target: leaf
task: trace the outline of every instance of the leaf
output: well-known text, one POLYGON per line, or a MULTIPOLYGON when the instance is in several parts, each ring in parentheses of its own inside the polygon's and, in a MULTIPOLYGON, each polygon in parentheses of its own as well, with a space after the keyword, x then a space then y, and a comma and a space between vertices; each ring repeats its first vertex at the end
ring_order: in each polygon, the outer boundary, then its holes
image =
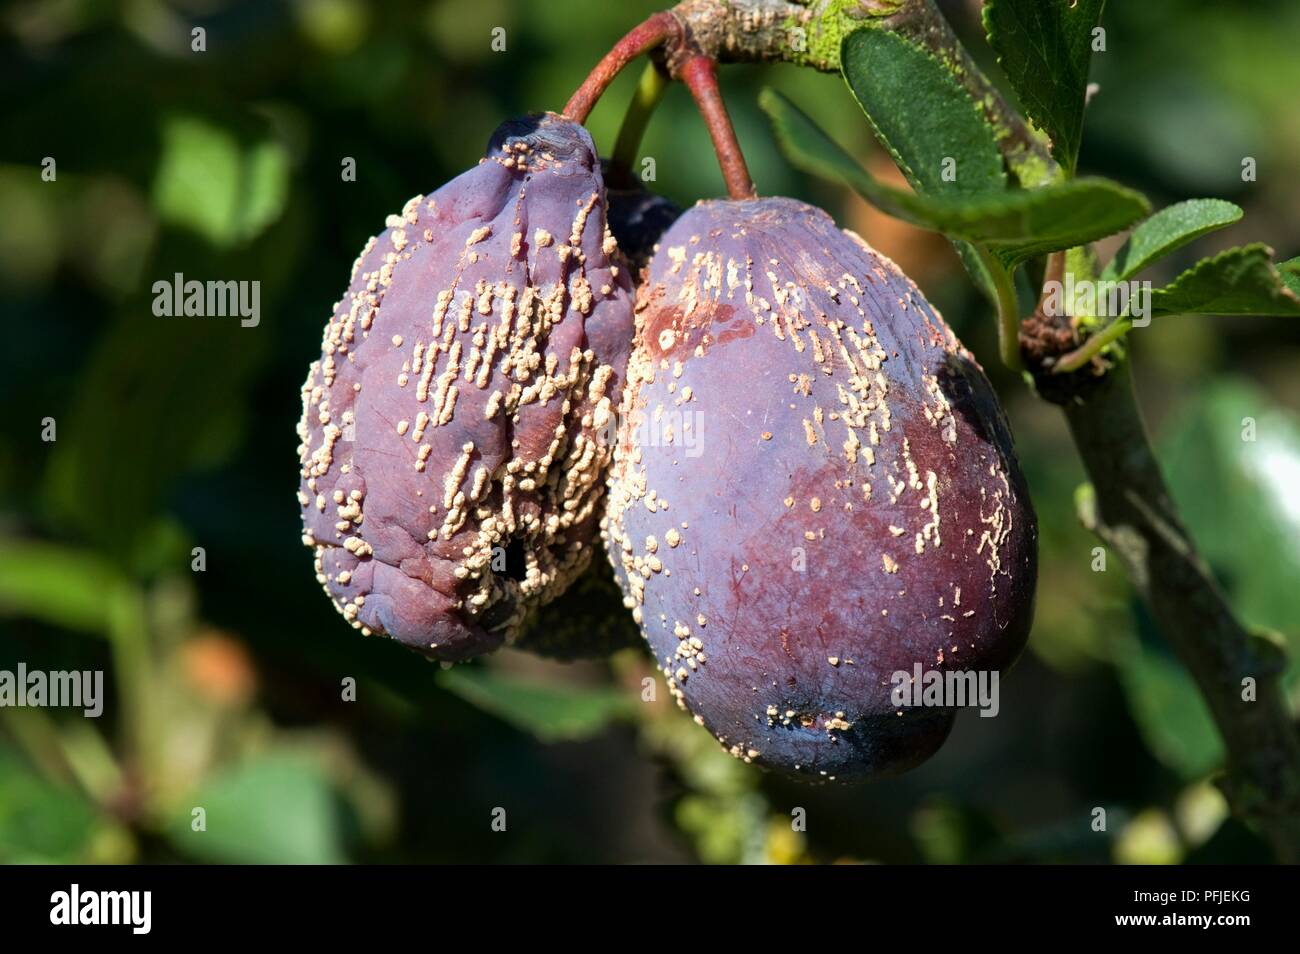
MULTIPOLYGON (((1272 250, 1261 242, 1229 250, 1200 262, 1182 274, 1172 284, 1151 292, 1151 316, 1180 315, 1231 315, 1300 316, 1300 296, 1290 286, 1277 266, 1272 263, 1272 250)), ((1295 273, 1290 263, 1286 263, 1287 273, 1294 280, 1295 273)))
POLYGON ((595 736, 612 720, 630 717, 638 704, 625 693, 617 690, 585 688, 550 685, 523 679, 482 667, 459 667, 439 672, 439 683, 465 700, 545 742, 570 741, 595 736))
POLYGON ((228 244, 233 238, 233 221, 240 182, 240 157, 237 143, 230 135, 198 119, 182 117, 168 121, 162 131, 161 157, 154 184, 154 202, 164 220, 192 229, 218 245, 228 244))
POLYGON ((978 860, 980 855, 997 848, 1005 842, 1004 834, 990 816, 975 806, 946 795, 932 795, 912 812, 909 827, 918 852, 927 864, 963 864, 978 860))
POLYGON ((952 243, 959 258, 978 289, 996 309, 998 303, 997 280, 982 257, 980 251, 973 244, 955 239, 952 243))
POLYGON ((1222 764, 1224 753, 1223 745, 1212 717, 1193 679, 1185 667, 1167 649, 1155 642, 1156 634, 1147 634, 1149 638, 1132 638, 1117 659, 1118 670, 1130 710, 1148 748, 1165 764, 1176 771, 1183 781, 1193 781, 1204 777, 1222 764))
POLYGON ((1099 26, 1106 0, 989 0, 984 5, 983 18, 987 35, 1002 67, 1028 115, 1052 139, 1052 153, 1069 177, 1075 173, 1081 141, 1094 30, 1099 26))
POLYGON ((1233 203, 1215 199, 1195 199, 1178 203, 1161 210, 1139 225, 1103 272, 1102 280, 1124 282, 1156 261, 1200 236, 1232 224, 1241 219, 1243 211, 1233 203))
POLYGON ((755 793, 720 797, 711 793, 690 793, 685 795, 675 807, 673 819, 678 829, 692 840, 702 863, 713 865, 755 864, 763 860, 763 842, 755 837, 755 832, 762 832, 767 807, 761 795, 755 793))
POLYGON ((138 572, 138 551, 157 538, 153 525, 180 479, 223 462, 237 444, 251 395, 250 384, 273 344, 267 335, 241 328, 239 319, 144 318, 126 311, 99 336, 94 352, 79 371, 77 393, 67 420, 60 416, 58 438, 48 465, 44 490, 50 511, 74 526, 84 540, 119 559, 128 572, 138 572), (148 347, 141 347, 142 335, 147 336, 148 347))
POLYGON ((843 41, 841 53, 843 77, 881 141, 919 192, 972 194, 999 191, 1006 186, 1006 176, 994 132, 985 121, 979 106, 942 61, 894 32, 868 27, 849 34, 843 41))
MULTIPOLYGON (((881 210, 905 221, 930 228, 934 215, 926 213, 923 199, 914 193, 907 193, 880 183, 834 141, 809 117, 779 92, 765 87, 760 93, 759 104, 769 117, 778 144, 790 163, 810 174, 844 182, 881 210)), ((997 299, 994 281, 978 251, 967 242, 956 240, 954 245, 961 260, 979 289, 991 302, 997 299)))
POLYGON ((0 747, 0 863, 85 863, 92 860, 91 844, 99 828, 98 818, 93 805, 74 789, 50 783, 34 773, 17 756, 0 747))
POLYGON ((988 246, 1008 267, 1039 254, 1080 245, 1119 231, 1144 215, 1149 207, 1141 195, 1104 179, 1081 179, 1033 189, 1007 189, 981 194, 921 194, 902 191, 879 182, 805 114, 775 90, 765 89, 760 95, 760 104, 771 120, 778 141, 791 163, 807 172, 843 181, 880 209, 911 224, 940 231, 950 237, 988 246))
POLYGON ((1300 297, 1300 257, 1276 265, 1283 282, 1290 291, 1300 297))
POLYGON ((321 765, 313 758, 280 750, 251 758, 205 781, 178 809, 168 830, 172 844, 191 857, 220 862, 294 864, 327 864, 344 862, 341 833, 342 814, 333 789, 321 765), (205 830, 192 830, 193 808, 204 808, 205 830))
POLYGON ((154 183, 153 198, 162 219, 198 233, 218 247, 227 247, 253 238, 280 216, 286 200, 289 180, 288 156, 280 144, 264 140, 245 153, 236 138, 225 130, 197 117, 179 116, 169 119, 163 127, 161 157, 154 183))
POLYGON ((129 581, 109 562, 92 553, 45 543, 8 538, 0 542, 0 613, 29 617, 63 628, 105 634, 109 629, 113 595, 129 586, 129 581))
POLYGON ((1289 683, 1300 686, 1300 588, 1295 585, 1300 578, 1300 500, 1294 489, 1300 481, 1300 421, 1245 379, 1226 379, 1198 389, 1194 401, 1177 415, 1160 444, 1162 465, 1172 493, 1200 549, 1229 596, 1233 606, 1250 626, 1282 630, 1289 644, 1289 683))
POLYGON ((1015 190, 1009 194, 1027 196, 1018 212, 1022 216, 1027 239, 1006 241, 990 240, 987 244, 1008 268, 1048 253, 1079 247, 1127 228, 1150 212, 1150 203, 1140 193, 1106 179, 1089 177, 1062 182, 1032 190, 1015 190))
POLYGON ((268 140, 255 144, 244 157, 243 170, 243 186, 238 218, 238 236, 244 240, 252 239, 277 220, 284 208, 287 199, 289 179, 289 165, 287 152, 280 143, 268 140))

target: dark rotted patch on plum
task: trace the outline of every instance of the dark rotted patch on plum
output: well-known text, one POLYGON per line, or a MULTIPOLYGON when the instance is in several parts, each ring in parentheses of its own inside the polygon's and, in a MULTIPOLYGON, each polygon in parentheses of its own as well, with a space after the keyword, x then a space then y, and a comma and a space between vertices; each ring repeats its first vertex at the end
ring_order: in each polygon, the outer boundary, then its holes
POLYGON ((1037 530, 1005 420, 983 373, 911 282, 857 237, 838 230, 825 214, 789 199, 700 203, 667 231, 638 291, 636 343, 628 370, 604 533, 611 561, 641 630, 678 701, 740 758, 804 777, 844 779, 900 771, 933 754, 952 727, 952 709, 901 709, 891 697, 896 672, 1004 669, 1023 648, 1032 615, 1037 530))

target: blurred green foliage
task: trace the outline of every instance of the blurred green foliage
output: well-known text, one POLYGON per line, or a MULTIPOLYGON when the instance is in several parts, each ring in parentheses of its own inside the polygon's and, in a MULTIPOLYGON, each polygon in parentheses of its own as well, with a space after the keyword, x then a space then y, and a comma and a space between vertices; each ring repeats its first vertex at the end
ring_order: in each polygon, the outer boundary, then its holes
MULTIPOLYGON (((1095 573, 1094 540, 1077 525, 1072 499, 1083 478, 1058 415, 997 367, 994 322, 945 242, 874 214, 847 192, 799 176, 780 159, 755 100, 762 84, 786 91, 878 175, 886 165, 840 80, 784 67, 724 69, 723 87, 760 192, 795 194, 823 205, 910 271, 989 370, 1007 403, 1042 524, 1041 589, 1031 651, 1007 680, 999 719, 963 718, 940 755, 905 777, 853 789, 796 787, 731 759, 675 705, 638 649, 622 649, 606 661, 558 663, 515 651, 448 672, 344 626, 319 590, 299 536, 293 432, 302 377, 358 249, 410 195, 430 190, 474 162, 500 119, 532 109, 559 108, 610 43, 656 5, 643 2, 490 0, 92 3, 27 1, 0 12, 6 96, 0 140, 0 275, 6 335, 0 378, 0 668, 104 669, 109 704, 98 721, 60 710, 0 709, 0 861, 1123 861, 1239 861, 1267 857, 1258 839, 1229 820, 1212 784, 1223 750, 1190 681, 1136 604, 1117 564, 1095 573), (153 317, 150 286, 180 271, 188 278, 262 281, 262 323, 153 317), (206 29, 207 52, 190 52, 192 26, 206 29), (496 807, 507 809, 506 832, 490 828, 496 807), (1108 810, 1107 831, 1091 828, 1096 807, 1108 810), (57 179, 42 181, 44 159, 56 160, 57 179)), ((1111 4, 1079 168, 1116 178, 1166 204, 1196 194, 1229 199, 1246 209, 1245 222, 1194 243, 1161 265, 1165 282, 1199 255, 1256 239, 1275 246, 1280 261, 1300 253, 1299 112, 1299 7, 1287 0, 1237 4, 1111 4), (1241 181, 1245 156, 1258 160, 1258 182, 1241 181)), ((1252 625, 1281 633, 1299 659, 1300 325, 1276 320, 1186 319, 1133 333, 1140 390, 1184 514, 1236 605, 1252 625)), ((724 191, 704 130, 683 90, 673 87, 651 125, 642 154, 656 158, 657 188, 683 204, 724 191)), ((631 70, 592 114, 593 137, 608 150, 636 78, 631 70)), ((975 2, 943 5, 986 66, 975 2)), ((623 626, 575 614, 537 625, 623 626)))

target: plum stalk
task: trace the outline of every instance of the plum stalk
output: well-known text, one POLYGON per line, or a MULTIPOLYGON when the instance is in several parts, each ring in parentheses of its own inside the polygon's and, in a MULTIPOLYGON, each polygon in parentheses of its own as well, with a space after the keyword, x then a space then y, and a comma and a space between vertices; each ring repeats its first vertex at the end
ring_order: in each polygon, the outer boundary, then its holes
POLYGON ((585 123, 596 103, 623 69, 636 58, 662 46, 671 38, 681 36, 681 24, 670 11, 662 11, 653 15, 630 31, 603 57, 566 104, 563 115, 579 123, 585 123))
POLYGON ((708 128, 731 199, 753 199, 756 193, 733 127, 726 110, 717 81, 716 63, 711 57, 696 53, 688 58, 680 71, 680 78, 687 85, 708 128))
POLYGON ((646 66, 620 128, 614 149, 610 157, 610 179, 615 180, 630 180, 641 140, 650 118, 666 91, 670 78, 662 63, 653 61, 646 66))
MULTIPOLYGON (((597 102, 623 68, 640 55, 658 50, 669 74, 687 86, 709 131, 729 195, 733 199, 753 198, 756 193, 736 135, 722 98, 716 75, 717 58, 702 51, 674 11, 663 11, 652 16, 625 35, 601 60, 565 106, 564 115, 577 122, 584 123, 597 102)), ((647 73, 635 97, 615 152, 615 168, 620 171, 631 164, 627 154, 634 151, 649 115, 662 91, 658 74, 647 73)))

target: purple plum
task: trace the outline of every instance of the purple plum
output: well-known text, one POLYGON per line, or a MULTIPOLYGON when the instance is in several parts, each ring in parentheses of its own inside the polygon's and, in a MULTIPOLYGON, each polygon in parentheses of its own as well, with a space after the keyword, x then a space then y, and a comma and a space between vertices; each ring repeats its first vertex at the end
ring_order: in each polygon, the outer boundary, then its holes
POLYGON ((315 552, 317 577, 347 620, 365 633, 385 634, 437 660, 460 661, 515 640, 527 614, 559 594, 588 564, 596 544, 612 442, 610 422, 619 404, 633 331, 632 275, 606 225, 606 198, 598 158, 586 129, 552 113, 506 122, 495 132, 480 163, 428 196, 414 197, 363 250, 353 268, 350 286, 325 329, 322 350, 302 390, 303 414, 299 429, 304 543, 315 552))
POLYGON ((1005 418, 984 373, 912 282, 891 262, 818 209, 789 199, 700 202, 667 230, 637 292, 636 336, 624 393, 603 536, 626 600, 678 702, 738 757, 794 776, 839 780, 903 771, 935 753, 949 732, 956 710, 947 696, 933 706, 899 704, 894 692, 917 672, 1001 673, 1023 649, 1031 624, 1036 572, 1036 522, 1005 418))

